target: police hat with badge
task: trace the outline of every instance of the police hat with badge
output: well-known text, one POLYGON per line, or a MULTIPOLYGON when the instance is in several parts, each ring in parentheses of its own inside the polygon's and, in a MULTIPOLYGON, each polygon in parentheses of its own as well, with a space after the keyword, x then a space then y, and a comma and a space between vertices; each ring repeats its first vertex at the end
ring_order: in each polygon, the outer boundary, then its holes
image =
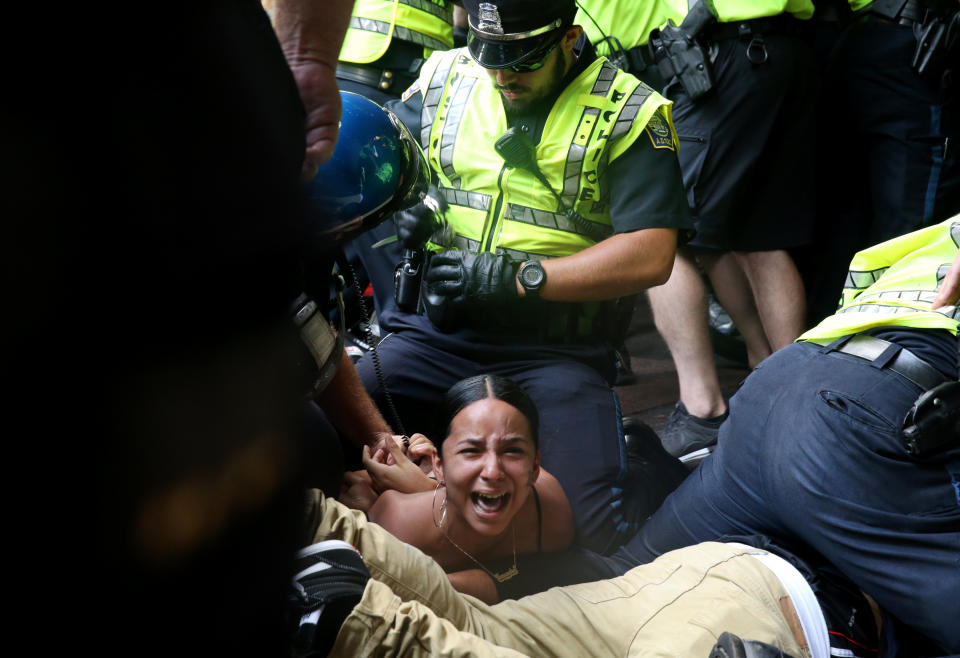
POLYGON ((481 66, 488 69, 508 69, 520 73, 534 71, 542 67, 548 55, 558 46, 566 31, 573 23, 577 8, 574 0, 500 0, 496 2, 477 2, 473 0, 464 0, 463 5, 467 12, 469 28, 467 48, 474 60, 481 66))

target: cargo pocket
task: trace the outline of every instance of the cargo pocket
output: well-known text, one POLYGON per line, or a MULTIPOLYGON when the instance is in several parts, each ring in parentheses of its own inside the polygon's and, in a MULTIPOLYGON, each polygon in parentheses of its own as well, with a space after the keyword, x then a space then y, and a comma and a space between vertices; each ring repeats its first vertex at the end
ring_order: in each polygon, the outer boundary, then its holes
POLYGON ((678 157, 681 168, 684 186, 687 192, 687 203, 695 215, 699 214, 700 206, 699 181, 705 160, 708 152, 709 140, 704 134, 682 134, 678 132, 679 145, 678 157))

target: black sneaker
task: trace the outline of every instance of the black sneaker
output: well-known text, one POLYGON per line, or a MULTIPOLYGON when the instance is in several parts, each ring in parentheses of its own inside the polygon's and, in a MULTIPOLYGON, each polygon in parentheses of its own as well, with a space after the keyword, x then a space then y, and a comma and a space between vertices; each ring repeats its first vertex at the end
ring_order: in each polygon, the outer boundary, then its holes
POLYGON ((360 600, 370 575, 358 551, 348 543, 338 540, 329 540, 306 547, 296 554, 296 573, 292 580, 292 590, 288 600, 292 631, 292 652, 295 657, 326 656, 332 648, 343 622, 360 600))
POLYGON ((725 421, 728 415, 728 410, 718 417, 706 419, 691 415, 687 410, 682 402, 678 402, 669 417, 667 424, 659 434, 664 447, 668 453, 678 458, 685 463, 695 460, 699 461, 710 453, 716 444, 720 425, 725 421))
POLYGON ((757 641, 744 640, 730 632, 723 632, 709 654, 707 658, 794 658, 773 645, 757 641))

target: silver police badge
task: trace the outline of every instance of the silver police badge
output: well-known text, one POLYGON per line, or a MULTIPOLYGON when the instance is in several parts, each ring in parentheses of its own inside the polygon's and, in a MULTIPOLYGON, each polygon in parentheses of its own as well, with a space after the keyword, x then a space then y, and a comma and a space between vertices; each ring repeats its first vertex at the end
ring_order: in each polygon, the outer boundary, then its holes
POLYGON ((476 30, 483 33, 504 34, 502 24, 497 6, 492 3, 481 2, 478 8, 478 19, 479 23, 476 30))

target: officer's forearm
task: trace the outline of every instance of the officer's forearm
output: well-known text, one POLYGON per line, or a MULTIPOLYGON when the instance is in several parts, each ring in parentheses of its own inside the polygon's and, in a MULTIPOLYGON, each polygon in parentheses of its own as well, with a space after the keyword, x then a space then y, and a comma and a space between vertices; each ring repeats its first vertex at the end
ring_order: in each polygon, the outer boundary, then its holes
MULTIPOLYGON (((651 228, 615 235, 573 255, 542 261, 547 280, 540 292, 540 297, 547 300, 572 302, 605 300, 638 293, 648 288, 665 283, 671 274, 678 232, 674 229, 651 228)), ((523 289, 518 285, 519 294, 523 296, 523 289)))
POLYGON ((275 29, 288 62, 292 64, 304 61, 316 62, 335 68, 353 8, 353 0, 324 0, 320 2, 313 0, 276 0, 274 16, 275 29))
POLYGON ((349 357, 344 353, 335 375, 319 399, 319 403, 335 426, 357 446, 376 444, 384 433, 392 435, 392 430, 384 419, 364 387, 349 357))

